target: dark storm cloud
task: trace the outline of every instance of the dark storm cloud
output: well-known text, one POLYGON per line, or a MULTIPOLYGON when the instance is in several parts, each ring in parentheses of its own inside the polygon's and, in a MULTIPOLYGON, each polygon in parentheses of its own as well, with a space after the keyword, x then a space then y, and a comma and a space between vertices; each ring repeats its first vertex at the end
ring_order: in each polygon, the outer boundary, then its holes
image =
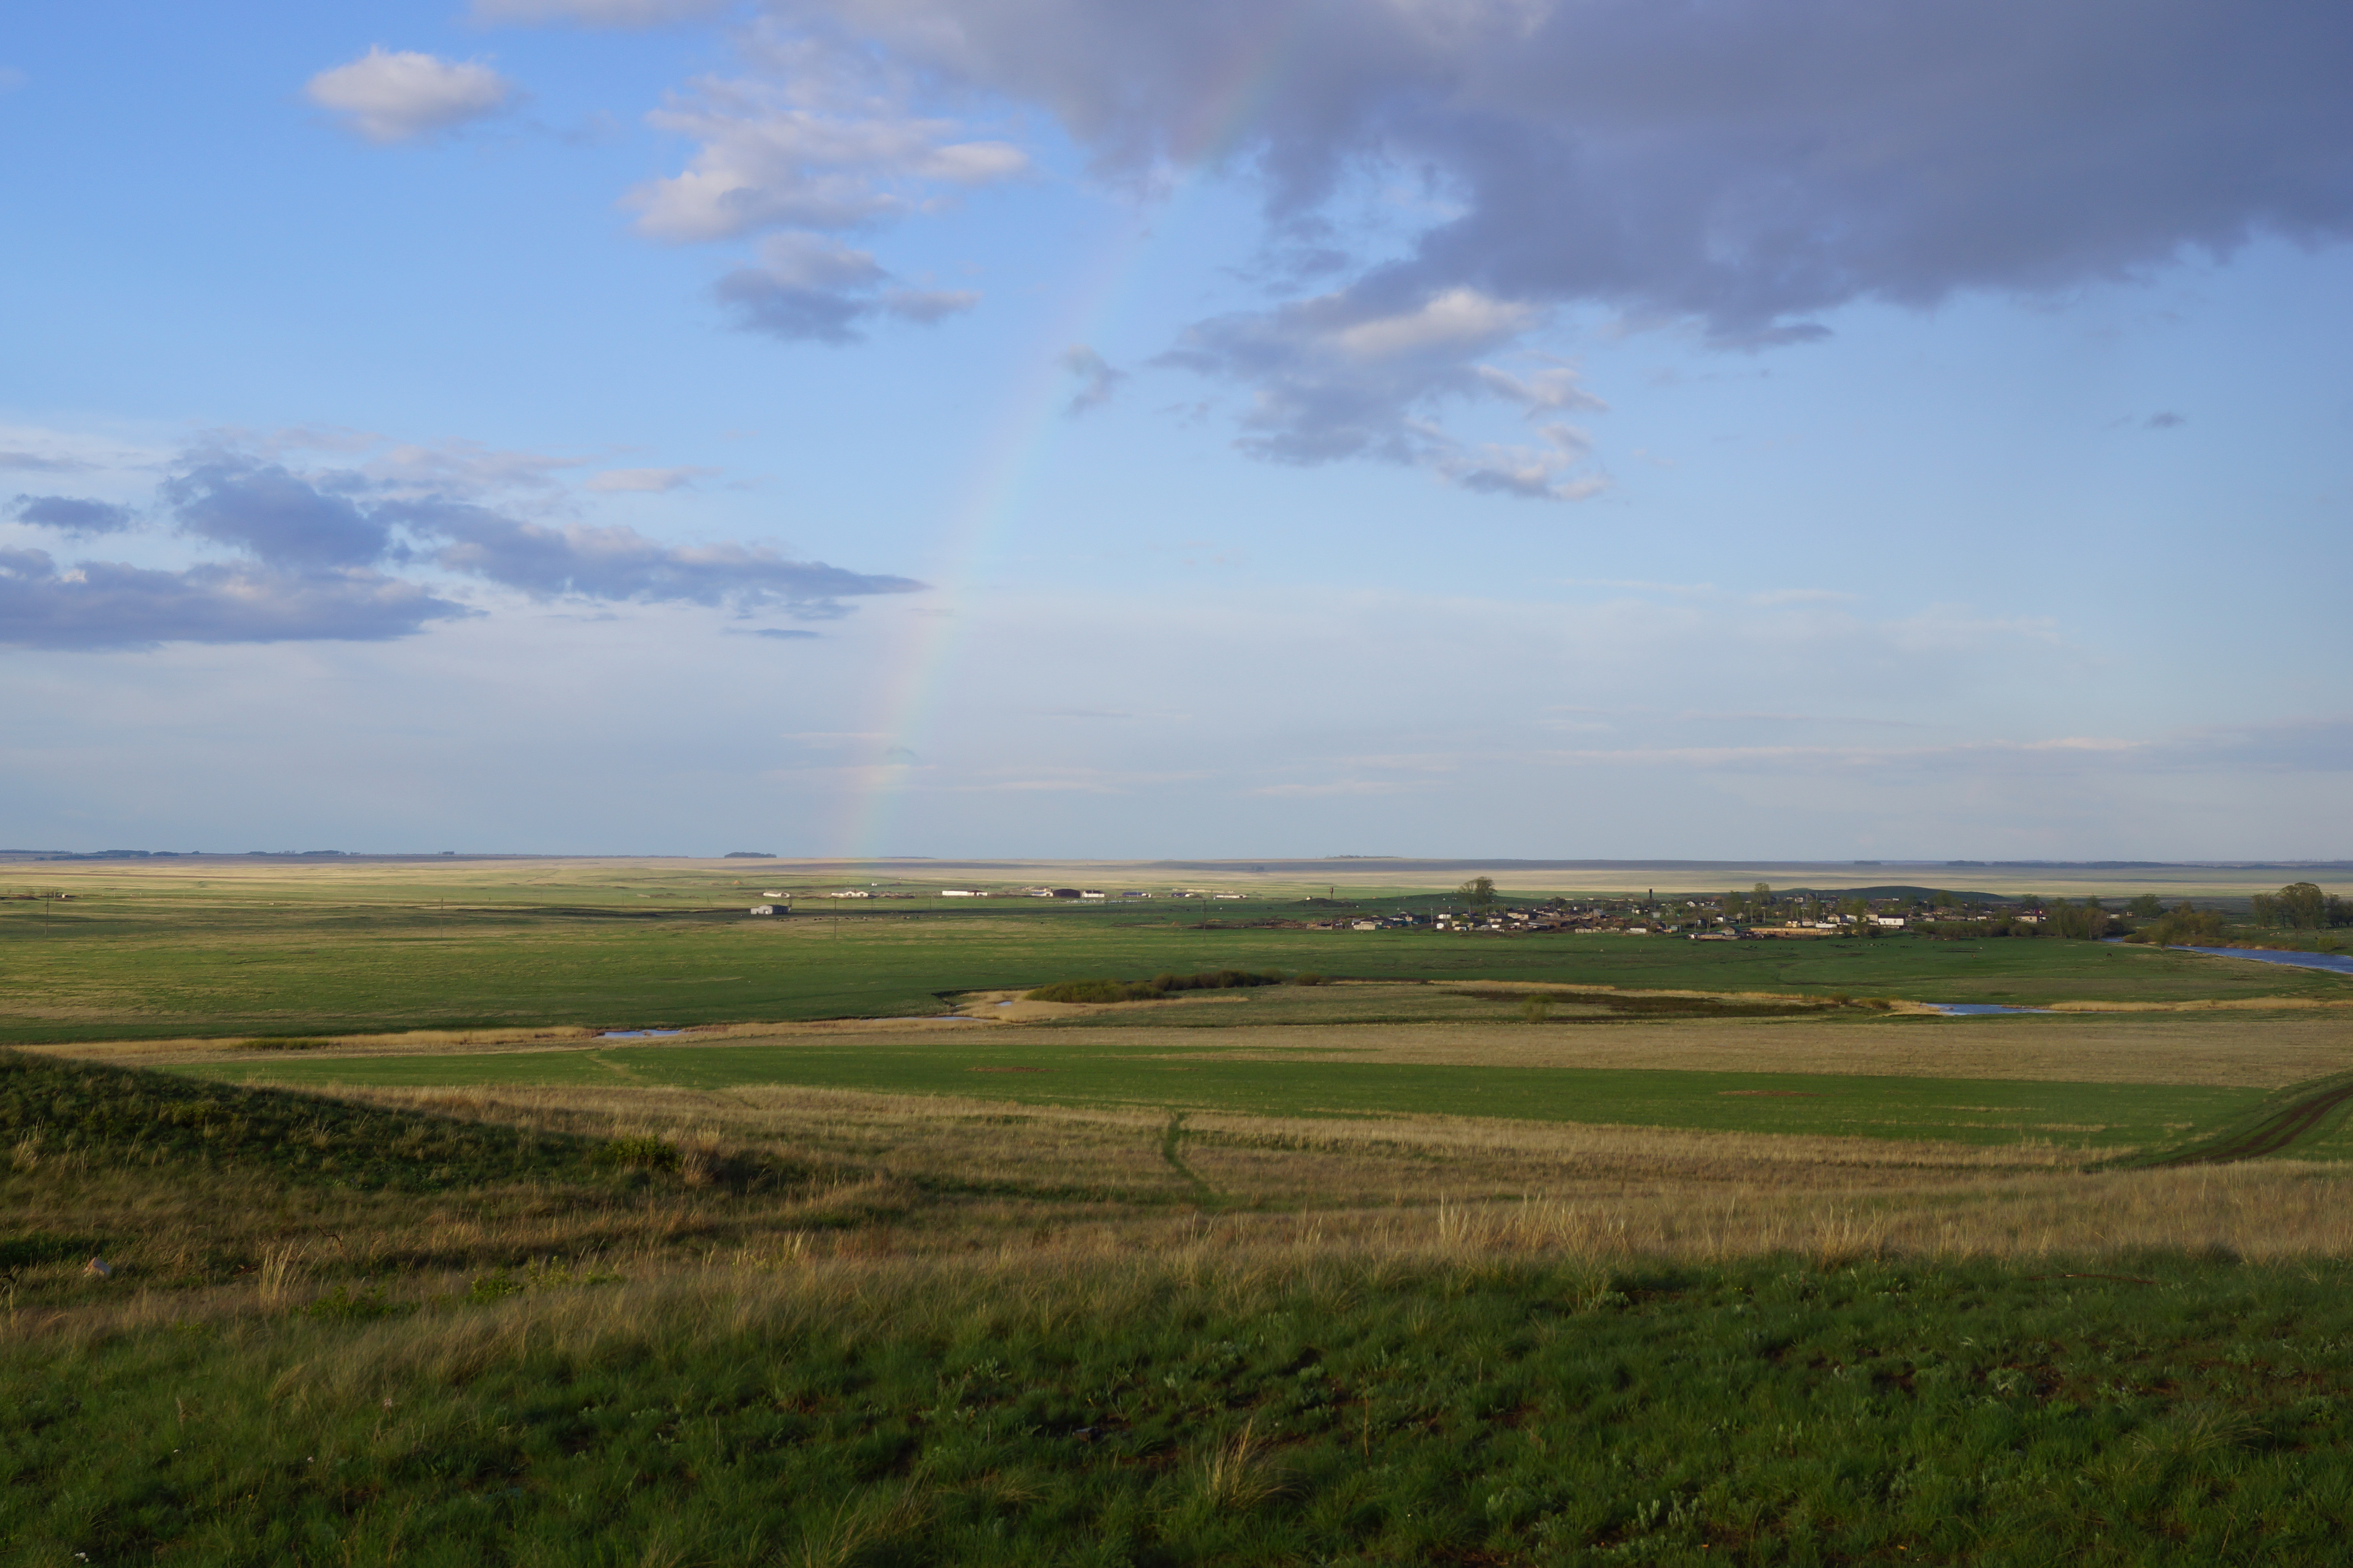
POLYGON ((464 607, 433 595, 418 585, 364 569, 292 572, 248 564, 205 564, 181 571, 149 570, 117 563, 83 561, 62 574, 46 551, 0 551, 0 643, 26 647, 84 650, 146 647, 168 640, 221 644, 330 639, 375 640, 410 635, 432 620, 470 614, 464 607))
POLYGON ((8 505, 8 512, 16 521, 58 531, 75 538, 126 531, 136 524, 136 513, 129 507, 89 500, 64 497, 17 494, 8 505))
POLYGON ((1273 70, 1273 88, 1238 141, 1268 179, 1271 216, 1284 223, 1313 214, 1351 170, 1374 163, 1422 173, 1459 213, 1430 226, 1394 272, 1427 289, 1470 285, 1514 299, 1593 300, 1697 318, 1732 339, 1789 330, 1799 317, 1866 296, 1926 304, 1963 288, 2052 289, 2160 263, 2189 247, 2227 249, 2266 229, 2309 240, 2343 237, 2353 217, 2353 9, 2335 3, 2233 5, 2219 0, 1599 0, 1549 5, 1495 0, 1442 5, 1282 0, 1168 6, 1145 0, 805 0, 778 10, 835 15, 927 65, 1049 106, 1110 165, 1197 154, 1232 100, 1238 65, 1273 70))
POLYGON ((1449 295, 1524 309, 1532 329, 1556 307, 1598 306, 1635 325, 1689 321, 1717 345, 1756 348, 1825 336, 1824 316, 1862 300, 1925 307, 1963 291, 2055 294, 2092 280, 2134 279, 2189 254, 2224 255, 2263 234, 2327 244, 2353 232, 2353 11, 2335 0, 2249 5, 2206 0, 777 0, 778 15, 847 28, 941 79, 1043 105, 1113 174, 1210 156, 1259 175, 1277 246, 1328 251, 1336 198, 1373 184, 1419 187, 1431 216, 1358 276, 1323 297, 1198 325, 1181 350, 1189 364, 1257 391, 1246 444, 1279 461, 1416 453, 1415 416, 1452 394, 1486 344, 1351 370, 1301 312, 1353 324, 1411 316, 1449 295), (1236 82, 1271 80, 1235 134, 1236 82))

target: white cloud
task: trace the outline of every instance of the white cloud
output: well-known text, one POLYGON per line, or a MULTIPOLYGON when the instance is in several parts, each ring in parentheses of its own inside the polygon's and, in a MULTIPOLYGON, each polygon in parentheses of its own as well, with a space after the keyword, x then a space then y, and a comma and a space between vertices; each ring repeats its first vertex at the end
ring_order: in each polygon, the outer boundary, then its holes
POLYGON ((1102 406, 1114 398, 1122 384, 1130 379, 1129 374, 1112 365, 1094 349, 1082 344, 1067 349, 1059 358, 1059 364, 1080 381, 1065 406, 1064 413, 1073 417, 1102 406))
POLYGON ((1006 142, 966 139, 954 121, 913 114, 878 84, 840 79, 845 66, 811 49, 766 50, 771 62, 787 62, 778 80, 702 79, 647 120, 651 125, 701 143, 684 172, 640 185, 627 197, 641 234, 672 243, 706 242, 776 228, 841 231, 913 212, 933 186, 972 188, 1018 177, 1029 172, 1028 155, 1006 142))
POLYGON ((489 447, 478 442, 459 439, 431 445, 400 443, 361 464, 361 472, 393 493, 403 495, 476 495, 513 490, 551 490, 559 485, 558 473, 586 466, 586 459, 551 457, 542 454, 489 447))
POLYGON ((1337 353, 1360 361, 1392 362, 1409 357, 1449 362, 1464 352, 1482 352, 1511 339, 1532 325, 1536 312, 1527 305, 1501 300, 1467 288, 1455 288, 1419 301, 1407 310, 1352 322, 1330 333, 1330 344, 1337 353))
POLYGON ((478 63, 448 61, 422 52, 389 52, 379 44, 355 61, 318 73, 303 89, 311 102, 342 117, 349 129, 368 141, 384 144, 417 139, 504 111, 520 98, 516 86, 491 68, 478 63))
POLYGON ((1238 446, 1256 456, 1300 465, 1365 457, 1418 466, 1464 488, 1532 500, 1582 500, 1608 487, 1605 478, 1579 470, 1591 452, 1584 431, 1543 416, 1564 408, 1601 408, 1567 368, 1549 368, 1524 377, 1480 362, 1535 325, 1541 312, 1465 287, 1391 300, 1347 291, 1328 293, 1267 311, 1232 315, 1198 323, 1164 361, 1254 388, 1238 446), (1535 445, 1464 445, 1435 420, 1441 404, 1485 400, 1515 404, 1535 427, 1535 445))
POLYGON ((588 479, 586 489, 601 493, 665 493, 692 485, 695 479, 715 473, 716 469, 700 467, 671 467, 612 469, 598 473, 588 479))
POLYGON ((1606 411, 1608 404, 1582 388, 1578 373, 1564 366, 1540 370, 1523 378, 1493 365, 1480 364, 1473 371, 1482 385, 1494 395, 1534 410, 1563 410, 1606 411))

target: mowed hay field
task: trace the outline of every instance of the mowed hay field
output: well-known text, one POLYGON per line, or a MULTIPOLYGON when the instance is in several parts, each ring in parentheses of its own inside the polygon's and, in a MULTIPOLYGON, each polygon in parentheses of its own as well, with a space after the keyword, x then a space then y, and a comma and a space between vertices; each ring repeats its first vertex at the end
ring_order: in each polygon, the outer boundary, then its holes
POLYGON ((2343 980, 2064 943, 1681 944, 1156 927, 1108 911, 867 916, 738 931, 734 916, 531 910, 370 911, 333 900, 215 908, 220 930, 98 910, 69 939, 0 917, 12 1026, 57 1042, 0 1058, 0 1563, 1402 1563, 2338 1561, 2353 1516, 2353 1165, 2341 1164, 2353 1042, 2343 980), (1395 959, 1350 984, 1271 987, 1100 1007, 996 1006, 1027 984, 1219 966, 1309 968, 1306 945, 1395 959), (1905 1010, 1978 984, 2016 1000, 2156 1008, 1949 1019, 1905 1010), (596 1027, 691 1025, 674 1039, 601 1039, 596 1027), (1838 964, 1876 965, 1885 989, 1833 982, 1838 964), (2272 1158, 2232 1153, 2290 1122, 2272 1158))
POLYGON ((259 1063, 208 1070, 223 1077, 311 1088, 355 1085, 695 1088, 714 1090, 779 1084, 965 1096, 979 1092, 1021 1103, 1141 1107, 1278 1116, 1391 1117, 1419 1114, 2004 1143, 2043 1142, 2085 1152, 2155 1145, 2251 1110, 2265 1098, 2261 1089, 2219 1086, 1775 1072, 1494 1066, 1350 1060, 1311 1050, 1282 1058, 1262 1045, 1231 1056, 1207 1047, 1176 1057, 1143 1045, 1017 1043, 965 1037, 889 1045, 652 1047, 259 1063))

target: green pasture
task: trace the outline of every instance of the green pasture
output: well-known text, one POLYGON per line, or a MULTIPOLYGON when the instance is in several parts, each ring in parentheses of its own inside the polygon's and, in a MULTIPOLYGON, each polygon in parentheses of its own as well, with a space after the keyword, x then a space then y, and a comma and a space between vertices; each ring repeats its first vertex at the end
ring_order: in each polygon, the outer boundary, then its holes
POLYGON ((662 1046, 490 1054, 282 1060, 206 1067, 204 1077, 323 1089, 345 1085, 645 1085, 708 1090, 778 1084, 1008 1100, 1290 1117, 1432 1114, 1697 1129, 2000 1143, 2031 1141, 2096 1150, 2170 1142, 2194 1128, 2243 1115, 2264 1101, 2263 1090, 2211 1087, 1742 1072, 1657 1071, 1373 1063, 1301 1054, 1271 1060, 1210 1048, 1170 1050, 1092 1044, 1044 1047, 950 1038, 916 1045, 662 1046))
POLYGON ((922 1279, 854 1296, 661 1297, 620 1281, 533 1288, 503 1271, 425 1304, 346 1290, 237 1325, 194 1322, 0 1345, 0 1563, 399 1563, 417 1568, 626 1563, 1288 1564, 1311 1563, 2314 1563, 2344 1562, 2353 1495, 2353 1406, 2340 1394, 2353 1299, 2341 1261, 2269 1266, 2149 1256, 2090 1261, 1810 1264, 1785 1258, 1717 1268, 1387 1265, 1242 1276, 1092 1265, 1034 1277, 922 1279), (595 1291, 628 1326, 597 1334, 595 1291))
POLYGON ((0 1043, 535 1026, 632 1026, 933 1014, 960 992, 1234 966, 1373 979, 1470 979, 2037 1005, 2056 1001, 2348 995, 2347 977, 2094 943, 2019 940, 1694 942, 1662 937, 1519 936, 1313 931, 1267 924, 1309 913, 1298 906, 1261 903, 935 908, 881 905, 762 919, 743 913, 753 896, 723 886, 470 888, 446 908, 417 888, 373 885, 355 874, 291 889, 273 884, 81 889, 71 903, 0 902, 0 1043))

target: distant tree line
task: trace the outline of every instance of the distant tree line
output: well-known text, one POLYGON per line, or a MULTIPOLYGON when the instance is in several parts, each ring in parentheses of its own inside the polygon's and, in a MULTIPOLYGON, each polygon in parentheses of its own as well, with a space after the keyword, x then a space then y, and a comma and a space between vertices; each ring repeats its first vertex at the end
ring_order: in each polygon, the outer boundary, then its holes
POLYGON ((1184 975, 1166 972, 1147 981, 1089 980, 1064 982, 1038 988, 1026 994, 1026 1000, 1092 1004, 1150 1000, 1183 991, 1235 989, 1286 984, 1318 985, 1327 983, 1322 974, 1305 973, 1288 978, 1280 971, 1252 972, 1225 969, 1184 975))
POLYGON ((2315 882, 2300 881, 2285 885, 2274 894, 2257 894, 2253 900, 2253 923, 2263 927, 2305 930, 2353 926, 2353 902, 2337 895, 2326 894, 2315 882))

